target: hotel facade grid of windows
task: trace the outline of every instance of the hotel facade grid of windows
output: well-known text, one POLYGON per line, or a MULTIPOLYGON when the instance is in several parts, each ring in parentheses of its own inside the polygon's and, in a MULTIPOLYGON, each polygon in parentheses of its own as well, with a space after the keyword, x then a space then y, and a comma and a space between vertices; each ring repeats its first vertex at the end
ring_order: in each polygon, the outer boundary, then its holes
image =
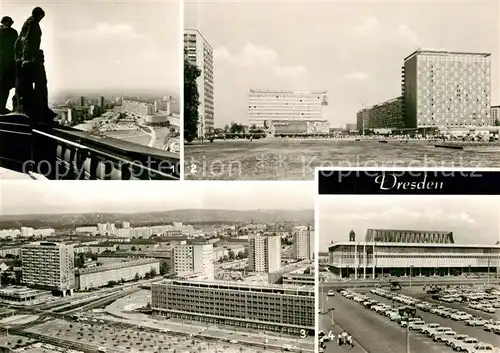
POLYGON ((74 289, 75 284, 74 267, 74 246, 58 243, 42 242, 29 244, 22 247, 21 251, 22 269, 22 282, 28 285, 39 287, 62 292, 74 289))
POLYGON ((402 71, 402 86, 406 124, 408 128, 435 127, 443 128, 485 126, 490 126, 491 76, 491 54, 424 50, 417 50, 405 59, 402 71))
POLYGON ((365 129, 388 128, 404 128, 405 124, 403 110, 403 97, 398 97, 362 110, 357 113, 357 129, 360 130, 365 129))
POLYGON ((329 126, 328 122, 323 116, 324 107, 328 104, 327 95, 327 91, 296 91, 268 90, 250 89, 248 93, 249 113, 249 126, 259 128, 270 128, 276 125, 277 133, 284 132, 298 133, 303 132, 328 132, 329 126))
MULTIPOLYGON (((497 272, 500 266, 500 245, 456 244, 451 241, 430 243, 427 237, 424 242, 407 242, 403 239, 391 242, 368 240, 370 229, 364 241, 339 241, 329 245, 329 269, 343 278, 353 275, 357 278, 374 278, 379 275, 390 274, 420 276, 445 275, 459 275, 471 272, 497 272)), ((413 231, 398 231, 407 234, 407 238, 411 238, 413 231)), ((428 234, 450 234, 452 233, 430 232, 428 234)))
POLYGON ((238 284, 226 282, 177 281, 172 280, 164 282, 152 284, 152 302, 151 306, 154 314, 178 318, 232 326, 300 335, 302 330, 314 330, 315 324, 315 292, 314 287, 283 286, 244 284, 238 284))
POLYGON ((184 33, 184 48, 187 52, 187 56, 190 63, 197 66, 200 69, 201 73, 197 80, 197 84, 200 104, 198 108, 199 117, 198 130, 198 137, 202 138, 214 131, 214 72, 213 68, 214 60, 212 47, 198 30, 187 29, 184 33))

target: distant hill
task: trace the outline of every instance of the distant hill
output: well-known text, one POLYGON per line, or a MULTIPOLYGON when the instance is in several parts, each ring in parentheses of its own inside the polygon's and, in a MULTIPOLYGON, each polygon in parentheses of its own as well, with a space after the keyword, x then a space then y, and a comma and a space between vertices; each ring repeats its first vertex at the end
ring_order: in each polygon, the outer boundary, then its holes
POLYGON ((94 225, 107 222, 118 223, 124 221, 130 222, 132 226, 151 224, 164 224, 174 222, 183 222, 189 224, 206 224, 210 223, 214 224, 233 223, 286 223, 290 222, 305 223, 312 223, 314 218, 314 213, 313 209, 307 210, 221 210, 199 209, 181 209, 169 211, 136 213, 132 214, 128 213, 99 213, 65 214, 49 214, 7 215, 0 216, 0 229, 19 228, 23 226, 28 226, 37 228, 48 227, 59 229, 64 228, 66 229, 81 226, 94 225))

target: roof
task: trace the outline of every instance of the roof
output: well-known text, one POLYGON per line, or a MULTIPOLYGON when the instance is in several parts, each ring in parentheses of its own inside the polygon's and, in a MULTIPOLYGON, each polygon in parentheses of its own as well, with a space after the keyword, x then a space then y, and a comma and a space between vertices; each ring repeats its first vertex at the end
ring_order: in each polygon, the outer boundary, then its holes
POLYGON ((440 243, 406 243, 384 242, 362 241, 351 242, 349 241, 337 241, 327 246, 330 252, 332 248, 339 246, 346 245, 370 246, 383 247, 420 247, 425 248, 423 247, 462 248, 475 248, 496 249, 500 249, 500 245, 478 244, 472 244, 440 243))
POLYGON ((287 94, 327 94, 327 90, 321 91, 313 91, 303 90, 305 91, 299 90, 279 90, 259 89, 249 89, 250 94, 251 93, 266 93, 287 94))
POLYGON ((491 53, 466 52, 451 51, 445 50, 422 49, 418 49, 412 53, 403 60, 405 61, 416 55, 423 54, 435 54, 454 55, 462 55, 481 56, 486 57, 491 56, 491 53))
POLYGON ((202 287, 218 289, 232 289, 236 290, 241 289, 247 291, 256 291, 270 289, 279 294, 289 294, 290 291, 307 292, 315 293, 315 286, 309 286, 285 285, 270 284, 265 282, 256 284, 256 283, 237 282, 216 280, 212 281, 192 280, 167 280, 154 284, 157 285, 176 285, 198 287, 202 287), (285 292, 287 293, 280 293, 285 292))
POLYGON ((368 229, 365 236, 365 241, 389 242, 402 243, 454 243, 453 233, 449 231, 437 231, 415 230, 389 229, 368 229))

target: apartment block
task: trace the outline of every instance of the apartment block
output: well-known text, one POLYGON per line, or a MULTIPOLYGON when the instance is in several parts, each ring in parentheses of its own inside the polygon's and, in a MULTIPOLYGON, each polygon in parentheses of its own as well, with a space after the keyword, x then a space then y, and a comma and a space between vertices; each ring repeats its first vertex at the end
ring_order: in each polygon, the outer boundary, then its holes
POLYGON ((63 295, 70 294, 75 287, 74 264, 74 246, 61 243, 45 242, 27 244, 21 248, 22 272, 22 281, 30 286, 43 288, 63 293, 63 295))
POLYGON ((88 289, 101 287, 106 285, 111 281, 119 282, 123 280, 128 281, 132 280, 137 276, 143 277, 153 269, 158 275, 160 272, 160 261, 153 259, 137 259, 128 261, 109 263, 93 267, 78 269, 75 271, 76 281, 76 287, 80 290, 88 290, 88 289))
POLYGON ((312 250, 311 231, 309 227, 305 226, 301 226, 296 228, 292 236, 292 252, 295 259, 302 260, 308 260, 312 258, 312 250))
POLYGON ((259 234, 250 236, 248 241, 249 247, 249 251, 248 266, 250 271, 260 273, 266 273, 275 272, 279 270, 281 266, 281 240, 279 236, 265 236, 259 234))
POLYGON ((201 243, 192 243, 190 244, 178 244, 173 246, 172 253, 172 261, 174 274, 179 277, 196 277, 202 279, 214 279, 213 250, 213 244, 201 243))
POLYGON ((198 30, 186 29, 184 33, 184 48, 190 63, 198 67, 201 73, 197 80, 199 99, 200 104, 198 108, 199 115, 198 130, 198 137, 203 138, 208 134, 212 133, 214 129, 214 77, 213 64, 214 66, 213 49, 209 43, 198 30))

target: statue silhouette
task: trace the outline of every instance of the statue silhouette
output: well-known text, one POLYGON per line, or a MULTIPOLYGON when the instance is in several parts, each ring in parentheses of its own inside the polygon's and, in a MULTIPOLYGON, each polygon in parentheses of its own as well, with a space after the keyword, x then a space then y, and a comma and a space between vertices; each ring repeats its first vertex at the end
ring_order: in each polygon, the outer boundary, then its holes
POLYGON ((15 45, 15 54, 17 74, 16 87, 16 93, 17 99, 16 106, 16 110, 27 115, 34 120, 35 123, 52 123, 56 115, 48 106, 48 100, 47 79, 44 64, 44 53, 40 48, 42 33, 39 23, 45 17, 45 12, 39 6, 33 9, 32 14, 24 23, 15 45))
POLYGON ((15 43, 18 37, 18 34, 16 30, 12 28, 14 22, 11 17, 5 16, 0 22, 0 114, 10 113, 6 108, 7 100, 11 89, 15 88, 16 74, 16 70, 14 54, 14 49, 15 43))

